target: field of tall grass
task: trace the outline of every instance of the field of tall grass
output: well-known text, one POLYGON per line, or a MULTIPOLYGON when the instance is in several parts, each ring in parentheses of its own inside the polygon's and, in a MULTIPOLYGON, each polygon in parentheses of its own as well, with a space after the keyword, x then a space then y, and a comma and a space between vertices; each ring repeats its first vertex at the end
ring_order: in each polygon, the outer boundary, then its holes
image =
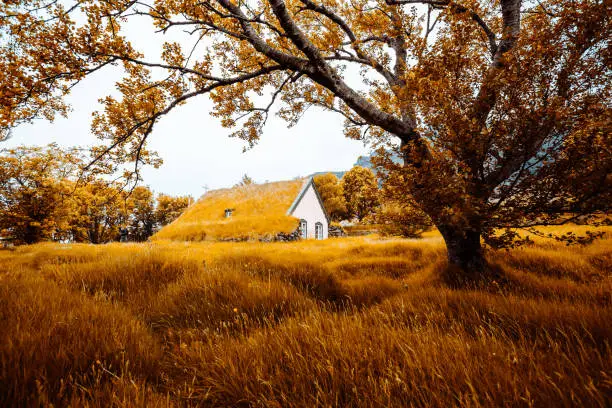
POLYGON ((533 245, 509 251, 489 252, 488 261, 504 275, 504 281, 481 290, 453 289, 442 283, 446 255, 441 239, 433 232, 420 241, 366 237, 286 243, 186 243, 160 240, 145 244, 71 245, 45 244, 0 251, 0 406, 86 406, 101 407, 252 406, 273 407, 356 406, 491 407, 496 406, 609 407, 612 395, 612 227, 605 238, 589 245, 568 247, 553 241, 536 239, 533 245))

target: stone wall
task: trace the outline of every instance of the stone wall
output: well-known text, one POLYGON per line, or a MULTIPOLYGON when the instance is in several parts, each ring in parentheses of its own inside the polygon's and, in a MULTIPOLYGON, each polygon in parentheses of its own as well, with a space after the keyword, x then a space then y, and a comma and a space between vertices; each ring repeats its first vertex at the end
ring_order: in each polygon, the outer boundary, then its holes
POLYGON ((330 225, 328 229, 328 235, 330 238, 335 237, 343 237, 347 235, 343 228, 340 226, 330 225))
POLYGON ((275 240, 276 241, 286 242, 299 240, 301 237, 301 235, 299 227, 294 232, 290 233, 280 233, 276 235, 275 240))

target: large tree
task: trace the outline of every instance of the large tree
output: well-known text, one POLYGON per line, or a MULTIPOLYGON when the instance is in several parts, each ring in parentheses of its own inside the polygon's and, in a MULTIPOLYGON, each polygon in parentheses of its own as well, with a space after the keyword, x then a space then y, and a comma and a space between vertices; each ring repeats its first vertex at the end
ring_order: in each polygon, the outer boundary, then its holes
POLYGON ((346 214, 349 219, 356 218, 359 222, 376 211, 380 203, 380 193, 377 180, 372 170, 366 167, 359 166, 355 166, 345 173, 341 180, 341 184, 346 204, 346 214))
POLYGON ((68 228, 68 220, 72 211, 71 194, 74 189, 75 175, 81 162, 78 152, 63 150, 56 145, 51 145, 44 147, 19 147, 0 151, 0 236, 16 243, 30 244, 47 239, 64 239, 62 232, 68 228))
POLYGON ((325 208, 329 216, 332 221, 340 221, 346 217, 347 207, 341 182, 334 173, 327 173, 315 176, 313 180, 321 197, 325 208))
POLYGON ((109 65, 122 64, 126 77, 117 85, 122 97, 105 97, 104 111, 94 116, 93 131, 108 143, 96 152, 118 161, 149 162, 155 158, 145 149, 147 138, 157 121, 172 110, 198 95, 209 94, 215 105, 213 114, 250 145, 256 143, 275 102, 280 116, 293 123, 314 105, 346 117, 346 134, 351 137, 393 142, 401 147, 406 190, 438 227, 447 245, 449 262, 465 271, 481 271, 484 263, 480 237, 490 240, 496 227, 565 222, 575 215, 609 208, 610 197, 610 49, 612 5, 606 0, 544 0, 534 1, 508 0, 214 0, 202 1, 140 0, 14 0, 0 4, 0 125, 6 129, 41 116, 49 118, 68 111, 62 97, 84 77, 109 65), (160 33, 173 31, 186 37, 182 43, 166 42, 160 60, 149 60, 122 36, 122 26, 149 18, 160 33), (263 94, 269 95, 269 101, 261 103, 263 94))

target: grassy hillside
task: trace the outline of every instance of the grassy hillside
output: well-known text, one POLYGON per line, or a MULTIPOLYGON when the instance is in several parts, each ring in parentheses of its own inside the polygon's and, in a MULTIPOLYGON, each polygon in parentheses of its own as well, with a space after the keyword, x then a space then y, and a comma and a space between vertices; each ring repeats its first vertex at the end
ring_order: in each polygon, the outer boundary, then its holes
POLYGON ((287 211, 303 185, 304 179, 262 184, 256 184, 212 191, 208 192, 175 221, 161 230, 153 236, 152 240, 164 240, 195 241, 236 239, 241 240, 254 240, 260 238, 270 238, 280 233, 292 233, 298 226, 299 222, 296 218, 285 215, 287 211), (230 208, 235 210, 230 218, 225 218, 224 210, 230 208))
POLYGON ((485 291, 451 289, 441 284, 445 253, 441 240, 434 233, 421 240, 379 240, 371 237, 288 243, 194 243, 159 241, 151 244, 67 245, 37 245, 0 253, 0 406, 49 405, 69 406, 332 406, 495 406, 606 407, 612 396, 612 243, 610 227, 607 238, 585 247, 568 247, 538 238, 532 247, 487 255, 505 276, 504 283, 485 291))

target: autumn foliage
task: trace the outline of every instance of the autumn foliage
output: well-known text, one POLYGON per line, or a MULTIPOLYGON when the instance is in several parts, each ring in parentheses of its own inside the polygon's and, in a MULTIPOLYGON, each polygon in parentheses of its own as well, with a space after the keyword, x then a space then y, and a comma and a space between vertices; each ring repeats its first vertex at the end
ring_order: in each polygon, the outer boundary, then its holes
POLYGON ((84 173, 83 168, 89 161, 76 149, 63 149, 54 144, 44 147, 21 147, 3 150, 0 155, 0 238, 14 244, 30 244, 42 241, 61 241, 103 243, 118 240, 120 227, 129 230, 129 240, 144 241, 160 228, 178 217, 192 202, 192 197, 173 197, 159 194, 157 201, 149 187, 139 186, 129 189, 117 182, 110 182, 95 173, 84 173))
POLYGON ((345 199, 347 210, 347 217, 350 219, 354 218, 361 221, 369 215, 375 213, 380 202, 378 183, 377 179, 373 172, 368 168, 359 166, 355 166, 343 175, 342 182, 342 189, 345 199))
POLYGON ((37 147, 14 149, 5 152, 0 158, 0 231, 0 236, 9 235, 18 242, 31 243, 53 238, 55 234, 68 227, 67 221, 70 216, 70 194, 73 188, 74 181, 71 177, 78 168, 79 160, 75 153, 64 151, 53 145, 46 148, 37 147))
MULTIPOLYGON (((245 1, 13 0, 0 2, 0 141, 22 124, 70 113, 66 97, 81 81, 114 65, 123 74, 111 96, 100 95, 103 109, 92 116, 92 132, 102 141, 84 162, 79 151, 52 147, 4 149, 0 158, 0 237, 19 243, 54 241, 0 250, 0 406, 299 406, 497 407, 502 406, 609 407, 612 394, 611 228, 598 225, 609 219, 612 190, 610 48, 612 4, 604 0, 263 0, 245 1), (141 181, 140 166, 161 164, 147 142, 155 127, 165 116, 203 94, 214 103, 211 114, 251 149, 263 134, 270 115, 276 114, 292 126, 314 107, 342 116, 346 135, 377 147, 379 175, 355 167, 340 184, 327 177, 327 202, 333 202, 341 189, 348 217, 396 220, 405 227, 410 216, 423 240, 351 238, 285 243, 233 242, 192 242, 217 239, 248 240, 296 230, 298 220, 285 214, 303 181, 255 185, 247 176, 235 189, 211 191, 172 222, 191 199, 170 200, 134 183, 141 181), (141 21, 150 22, 146 39, 165 36, 159 53, 136 49, 127 34, 141 21), (145 241, 160 224, 165 226, 148 243, 83 244, 109 242, 125 226, 133 240, 145 241), (104 182, 110 174, 123 174, 127 185, 104 182), (230 219, 223 218, 226 208, 236 209, 230 219), (581 218, 596 226, 572 225, 581 218), (507 250, 484 252, 484 245, 507 250), (87 167, 89 176, 74 170, 87 167)), ((340 212, 342 200, 329 206, 340 212)))
POLYGON ((119 235, 119 228, 127 223, 129 210, 125 194, 116 186, 100 180, 92 180, 85 185, 74 190, 70 201, 70 213, 68 221, 69 236, 65 237, 78 242, 103 243, 116 240, 119 235))
POLYGON ((157 198, 156 215, 156 220, 161 227, 165 226, 169 224, 179 217, 186 209, 194 203, 193 197, 189 196, 180 196, 176 197, 164 194, 159 194, 157 198))
POLYGON ((330 173, 314 176, 314 182, 323 202, 323 204, 329 216, 332 221, 341 221, 347 217, 347 211, 346 200, 344 195, 342 183, 335 174, 330 173))
POLYGON ((49 119, 69 111, 64 98, 77 83, 108 66, 121 65, 125 76, 117 83, 118 94, 102 98, 103 109, 94 115, 91 129, 104 143, 93 151, 99 165, 119 169, 125 163, 134 163, 131 181, 138 180, 139 165, 160 163, 146 145, 154 126, 170 112, 201 95, 208 95, 214 104, 211 114, 251 148, 259 139, 270 115, 276 113, 291 125, 301 119, 310 107, 319 107, 344 117, 346 135, 395 151, 402 163, 387 162, 388 172, 400 172, 405 180, 405 198, 417 204, 444 236, 450 262, 461 271, 487 272, 481 240, 511 245, 516 237, 511 228, 566 223, 579 216, 606 213, 612 201, 610 183, 610 65, 611 9, 608 1, 434 0, 268 0, 241 2, 218 0, 199 2, 109 0, 102 2, 86 0, 67 6, 62 1, 20 0, 0 4, 0 68, 0 126, 7 136, 15 126, 42 117, 49 119), (176 35, 177 41, 163 43, 158 58, 135 48, 126 33, 133 23, 145 19, 156 33, 176 35), (498 228, 507 228, 503 239, 496 236, 498 228))

